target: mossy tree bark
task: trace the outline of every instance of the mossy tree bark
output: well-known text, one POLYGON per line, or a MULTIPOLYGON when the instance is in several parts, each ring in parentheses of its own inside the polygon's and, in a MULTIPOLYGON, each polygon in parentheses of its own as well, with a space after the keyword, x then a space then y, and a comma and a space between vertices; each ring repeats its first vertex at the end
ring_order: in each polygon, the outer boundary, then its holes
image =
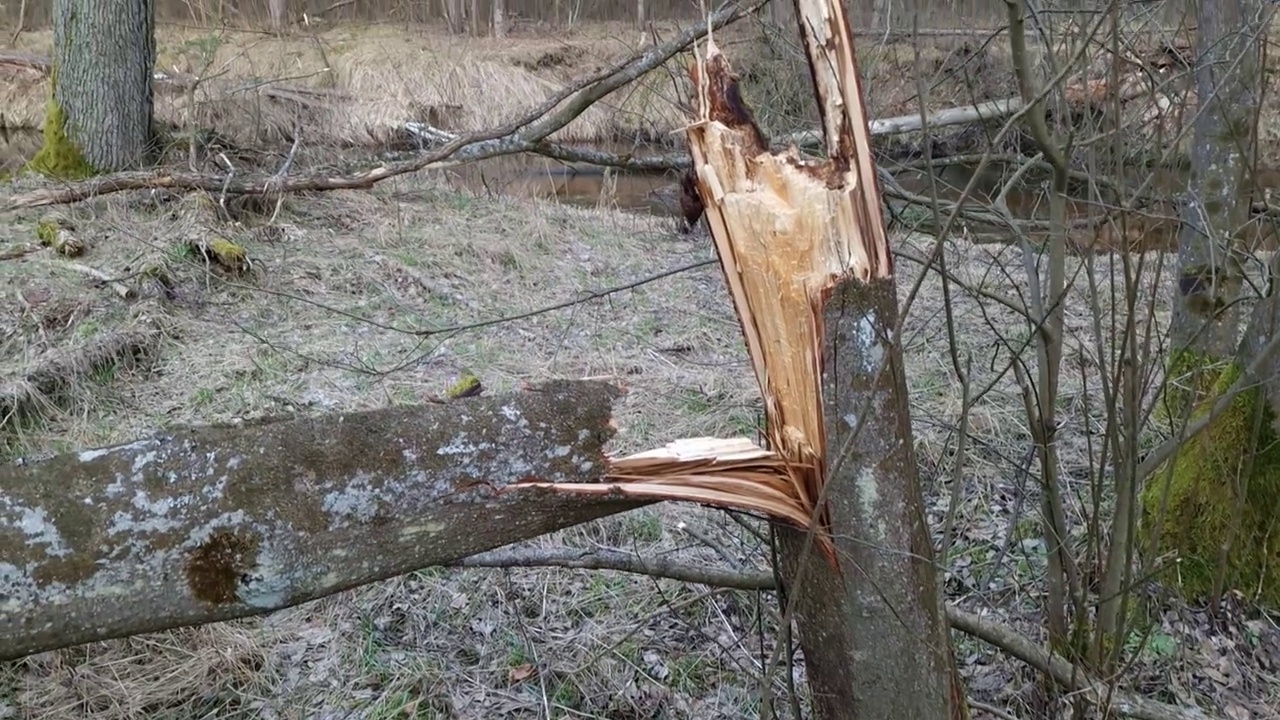
POLYGON ((51 100, 44 147, 33 165, 49 174, 77 176, 137 168, 146 162, 152 143, 153 88, 152 77, 155 56, 153 0, 119 0, 110 3, 99 0, 56 0, 54 7, 54 57, 51 100))
POLYGON ((1262 362, 1256 376, 1263 381, 1236 398, 1197 438, 1183 446, 1169 468, 1161 471, 1142 493, 1144 531, 1157 554, 1173 549, 1178 561, 1177 571, 1168 575, 1188 596, 1217 598, 1231 588, 1280 609, 1280 578, 1274 571, 1280 556, 1280 453, 1277 449, 1276 404, 1280 397, 1280 364, 1262 355, 1280 327, 1280 294, 1260 299, 1238 346, 1242 273, 1233 238, 1248 220, 1260 77, 1260 38, 1270 14, 1258 0, 1200 0, 1198 18, 1196 85, 1201 109, 1195 121, 1192 154, 1193 176, 1182 214, 1184 223, 1179 245, 1179 273, 1167 396, 1176 421, 1186 414, 1201 416, 1240 376, 1244 369, 1262 362))
POLYGON ((642 505, 644 500, 556 492, 558 484, 601 480, 611 467, 603 446, 612 437, 611 412, 618 390, 600 382, 551 382, 520 393, 430 405, 287 419, 243 426, 182 428, 127 444, 0 466, 0 661, 92 641, 260 614, 424 567, 436 565, 642 505))

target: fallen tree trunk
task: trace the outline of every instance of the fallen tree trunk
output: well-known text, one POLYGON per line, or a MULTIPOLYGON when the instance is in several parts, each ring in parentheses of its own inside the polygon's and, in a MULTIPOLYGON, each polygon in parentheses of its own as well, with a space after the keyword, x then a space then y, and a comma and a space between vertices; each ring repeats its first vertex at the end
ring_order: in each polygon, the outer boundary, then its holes
MULTIPOLYGON (((971 105, 940 110, 922 118, 919 113, 880 119, 874 119, 869 122, 869 132, 871 136, 897 134, 922 131, 926 126, 932 129, 963 124, 1004 119, 1020 111, 1024 105, 1019 97, 1011 97, 971 105)), ((783 143, 793 143, 800 146, 820 145, 823 141, 823 133, 817 130, 809 130, 782 136, 777 139, 783 143)))
POLYGON ((604 383, 558 381, 515 395, 224 427, 183 428, 127 444, 0 466, 0 660, 106 639, 266 613, 425 567, 445 565, 461 558, 659 500, 682 500, 764 514, 799 528, 809 525, 802 503, 791 492, 791 470, 778 456, 744 439, 689 438, 649 451, 619 458, 605 456, 603 448, 614 432, 609 411, 620 391, 604 383))
POLYGON ((611 436, 611 405, 619 391, 601 382, 559 382, 514 395, 232 427, 187 428, 129 444, 0 467, 0 661, 92 641, 265 613, 420 568, 437 565, 645 504, 644 499, 557 493, 539 485, 514 490, 519 483, 535 478, 549 484, 603 479, 610 466, 602 449, 611 436))

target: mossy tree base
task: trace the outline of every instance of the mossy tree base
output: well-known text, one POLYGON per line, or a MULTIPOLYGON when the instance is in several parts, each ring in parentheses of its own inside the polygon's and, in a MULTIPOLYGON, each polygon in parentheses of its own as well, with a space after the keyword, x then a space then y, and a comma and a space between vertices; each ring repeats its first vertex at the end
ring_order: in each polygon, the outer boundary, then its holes
MULTIPOLYGON (((1215 577, 1223 571, 1222 544, 1229 537, 1233 539, 1226 556, 1223 590, 1234 589, 1272 609, 1280 609, 1280 442, 1274 424, 1276 415, 1264 401, 1264 390, 1252 390, 1241 395, 1198 436, 1186 444, 1175 460, 1172 475, 1163 470, 1152 479, 1141 497, 1146 539, 1159 532, 1158 555, 1174 551, 1177 562, 1163 580, 1181 588, 1187 598, 1204 598, 1214 590, 1215 577)), ((1240 377, 1240 365, 1232 364, 1218 376, 1210 397, 1197 405, 1196 415, 1200 415, 1240 377)))
POLYGON ((51 95, 47 104, 43 130, 43 144, 39 151, 27 164, 27 169, 54 179, 65 180, 83 179, 97 174, 80 149, 67 134, 66 127, 67 120, 65 112, 52 96, 57 77, 56 70, 51 76, 51 95))

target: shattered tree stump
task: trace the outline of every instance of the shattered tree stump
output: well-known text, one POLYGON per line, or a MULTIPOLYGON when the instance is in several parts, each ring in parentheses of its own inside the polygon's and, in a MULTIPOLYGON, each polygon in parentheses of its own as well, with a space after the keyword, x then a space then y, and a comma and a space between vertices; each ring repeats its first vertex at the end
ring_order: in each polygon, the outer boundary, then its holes
POLYGON ((764 399, 769 448, 799 468, 795 493, 812 514, 812 531, 834 548, 834 562, 824 559, 806 532, 783 528, 780 567, 799 628, 816 718, 953 718, 967 715, 964 695, 953 660, 914 457, 907 392, 895 327, 898 315, 896 289, 849 27, 840 1, 795 0, 818 99, 828 160, 806 163, 794 148, 772 155, 742 96, 728 60, 709 38, 705 58, 691 68, 700 113, 688 131, 698 187, 764 399))

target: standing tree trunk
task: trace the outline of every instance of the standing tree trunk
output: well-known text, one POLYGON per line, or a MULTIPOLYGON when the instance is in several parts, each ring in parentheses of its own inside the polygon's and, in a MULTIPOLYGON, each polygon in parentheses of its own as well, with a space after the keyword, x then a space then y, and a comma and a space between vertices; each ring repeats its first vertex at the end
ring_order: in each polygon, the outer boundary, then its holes
POLYGON ((271 26, 272 31, 278 34, 283 33, 286 27, 287 21, 287 10, 288 0, 268 0, 268 8, 271 26))
POLYGON ((462 0, 442 0, 443 10, 448 29, 451 34, 456 34, 465 33, 466 29, 465 16, 465 12, 462 0))
MULTIPOLYGON (((1242 269, 1234 257, 1235 235, 1248 220, 1253 153, 1260 89, 1260 39, 1273 11, 1256 0, 1200 0, 1198 20, 1196 83, 1201 109, 1195 121, 1191 158, 1193 174, 1183 213, 1184 228, 1179 243, 1179 271, 1169 383, 1170 410, 1202 417, 1221 394, 1240 379, 1256 386, 1239 395, 1196 438, 1181 448, 1170 472, 1161 471, 1142 495, 1144 527, 1152 554, 1175 550, 1178 570, 1168 576, 1190 597, 1218 599, 1226 589, 1236 589, 1274 609, 1280 609, 1280 532, 1280 433, 1277 428, 1280 406, 1280 367, 1270 343, 1280 329, 1280 294, 1273 291, 1255 305, 1249 325, 1238 347, 1240 311, 1231 305, 1241 295, 1242 269), (1252 367, 1251 377, 1240 378, 1252 367)), ((1273 289, 1276 278, 1278 255, 1271 266, 1273 289)))
POLYGON ((505 0, 492 0, 492 22, 493 36, 496 38, 506 38, 506 25, 505 0))
POLYGON ((875 30, 881 30, 885 31, 889 30, 892 20, 892 0, 872 0, 872 4, 870 22, 870 27, 875 30))
POLYGON ((118 0, 110 3, 99 0, 54 0, 54 55, 50 81, 52 88, 44 126, 44 144, 31 163, 33 170, 64 179, 140 167, 147 161, 152 142, 154 39, 154 6, 152 0, 118 0))
POLYGON ((1234 238, 1249 219, 1249 183, 1260 89, 1257 35, 1263 10, 1256 0, 1199 0, 1195 83, 1199 106, 1194 120, 1191 154, 1192 176, 1187 195, 1181 207, 1178 290, 1174 308, 1171 377, 1193 376, 1205 379, 1182 380, 1185 392, 1170 395, 1175 412, 1195 401, 1217 374, 1203 371, 1235 355, 1241 313, 1237 303, 1242 283, 1241 265, 1233 259, 1234 238))
POLYGON ((795 0, 800 30, 811 69, 829 161, 802 162, 794 150, 773 154, 744 102, 728 62, 712 42, 693 75, 699 118, 687 130, 701 200, 738 312, 765 402, 768 445, 796 469, 798 492, 814 517, 813 534, 780 527, 779 557, 786 598, 784 624, 796 617, 816 719, 883 718, 946 720, 966 717, 964 693, 953 661, 914 454, 907 389, 897 328, 897 293, 851 33, 841 0, 795 0))
POLYGON ((471 33, 472 36, 478 37, 482 35, 482 28, 480 8, 480 0, 470 0, 469 17, 471 33))

